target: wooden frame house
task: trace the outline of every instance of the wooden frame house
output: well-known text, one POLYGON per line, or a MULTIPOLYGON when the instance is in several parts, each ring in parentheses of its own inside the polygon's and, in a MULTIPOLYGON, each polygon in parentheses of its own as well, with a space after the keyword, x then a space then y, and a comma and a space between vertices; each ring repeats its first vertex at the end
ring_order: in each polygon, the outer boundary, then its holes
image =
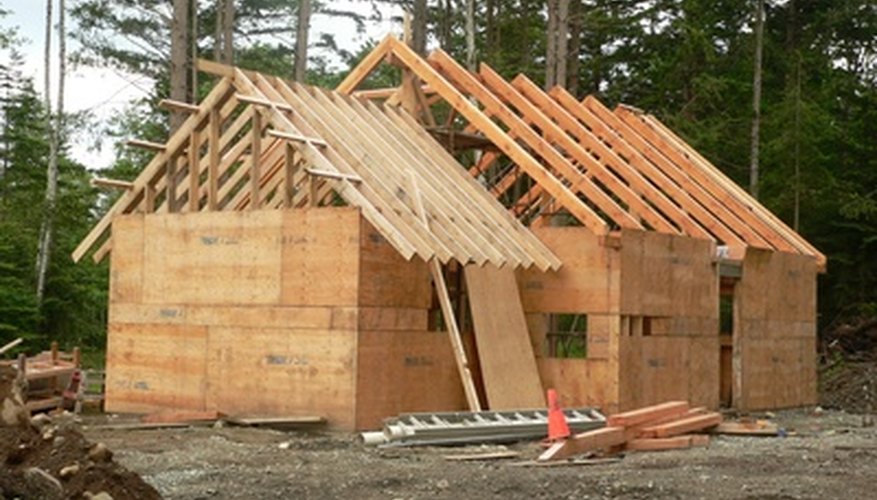
POLYGON ((741 409, 778 408, 816 403, 816 279, 825 268, 826 257, 777 218, 654 117, 624 105, 610 111, 591 95, 579 101, 559 86, 545 92, 522 74, 508 82, 484 63, 472 74, 439 49, 423 59, 394 37, 386 37, 338 87, 339 91, 403 106, 450 147, 476 147, 484 151, 468 170, 560 256, 564 267, 543 275, 519 270, 517 279, 543 386, 557 388, 565 405, 598 405, 611 412, 672 399, 688 399, 698 406, 733 406, 741 409), (396 89, 356 90, 382 61, 400 67, 402 85, 396 89), (434 111, 440 111, 447 110, 445 123, 437 123, 434 111))
MULTIPOLYGON (((140 413, 169 409, 220 411, 227 414, 265 416, 320 416, 339 429, 377 428, 382 418, 402 412, 480 408, 449 286, 444 279, 465 266, 468 279, 480 275, 485 297, 500 283, 515 285, 514 269, 557 270, 562 262, 464 171, 452 156, 402 110, 256 73, 206 64, 220 79, 199 106, 171 104, 190 113, 188 119, 176 130, 134 182, 120 184, 126 191, 74 252, 77 260, 94 247, 97 261, 112 251, 105 407, 107 411, 140 413)), ((533 355, 528 406, 544 406, 533 355)), ((505 309, 485 304, 484 321, 504 321, 505 309)))
POLYGON ((165 144, 156 144, 156 156, 133 183, 115 183, 126 191, 74 252, 76 261, 92 250, 97 261, 112 252, 106 406, 109 411, 143 412, 172 408, 255 415, 320 415, 341 429, 377 428, 381 419, 401 412, 543 407, 545 388, 556 388, 565 406, 598 406, 609 413, 672 399, 688 399, 695 405, 748 409, 796 406, 815 403, 816 280, 826 258, 652 116, 622 105, 611 111, 591 96, 579 101, 560 87, 544 92, 522 74, 508 82, 485 64, 472 74, 440 50, 422 58, 394 37, 386 37, 334 91, 306 87, 277 78, 201 60, 198 68, 219 78, 213 90, 200 104, 168 103, 191 114, 165 144), (401 69, 400 88, 358 89, 383 61, 401 69))

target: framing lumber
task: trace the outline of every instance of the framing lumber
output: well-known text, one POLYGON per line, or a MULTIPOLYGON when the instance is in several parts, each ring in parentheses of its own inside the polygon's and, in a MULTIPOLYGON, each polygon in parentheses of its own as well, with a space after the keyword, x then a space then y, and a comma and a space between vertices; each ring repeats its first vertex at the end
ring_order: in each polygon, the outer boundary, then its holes
MULTIPOLYGON (((596 212, 582 202, 560 181, 549 174, 536 160, 494 123, 440 74, 409 48, 391 36, 387 36, 380 44, 387 43, 385 51, 391 48, 395 58, 403 63, 423 81, 434 89, 441 97, 495 144, 501 151, 527 171, 528 175, 543 183, 546 190, 559 200, 569 205, 568 210, 596 233, 603 234, 608 233, 608 226, 596 212)), ((381 54, 376 60, 373 58, 362 63, 354 71, 358 76, 358 80, 350 77, 335 89, 342 93, 350 93, 363 78, 376 67, 385 54, 381 54)))
MULTIPOLYGON (((481 63, 479 74, 487 87, 504 102, 518 110, 524 120, 539 129, 549 147, 559 149, 555 151, 559 157, 561 149, 578 164, 586 168, 589 175, 598 180, 635 212, 657 230, 674 234, 680 233, 669 221, 643 200, 639 193, 633 191, 633 186, 646 191, 646 181, 637 174, 622 160, 616 157, 612 163, 619 173, 626 174, 623 179, 631 184, 631 188, 610 172, 605 166, 586 151, 563 130, 531 102, 514 87, 506 82, 486 64, 481 63)), ((638 223, 632 226, 626 226, 621 222, 632 218, 628 212, 623 215, 617 211, 621 208, 613 201, 610 205, 602 200, 609 197, 604 192, 602 196, 597 194, 598 187, 585 176, 575 168, 573 173, 565 174, 573 182, 582 184, 583 192, 589 199, 609 213, 618 224, 627 227, 638 227, 638 223), (588 179, 588 182, 581 182, 580 179, 588 179)), ((660 208, 667 211, 679 209, 667 200, 655 196, 660 208)), ((597 152, 611 161, 614 155, 604 148, 597 152)), ((562 167, 552 164, 558 171, 563 172, 562 167)), ((512 127, 516 134, 520 134, 516 127, 512 127)), ((551 157, 544 157, 551 163, 551 157)), ((679 218, 684 218, 684 214, 680 214, 679 218)), ((546 104, 551 101, 543 100, 546 104)), ((593 143, 588 146, 596 147, 593 143)))
POLYGON ((323 177, 339 180, 345 180, 356 183, 362 183, 362 178, 357 175, 349 174, 345 174, 336 172, 320 170, 311 168, 308 168, 304 170, 312 176, 323 177))
POLYGON ((394 41, 399 42, 389 34, 354 68, 336 88, 336 91, 343 94, 349 94, 365 80, 371 73, 390 53, 394 41))
MULTIPOLYGON (((447 324, 449 337, 454 351, 455 359, 470 411, 476 412, 481 411, 481 407, 459 330, 458 325, 440 263, 435 259, 430 259, 429 264, 430 270, 439 300, 444 319, 447 324)), ((430 224, 423 206, 421 195, 418 187, 416 174, 409 170, 409 174, 415 209, 425 228, 429 230, 430 224)))
POLYGON ((166 145, 164 144, 154 142, 140 139, 131 138, 126 141, 126 145, 131 147, 135 147, 155 151, 162 152, 166 150, 166 145))
POLYGON ((220 103, 226 98, 231 87, 231 81, 226 78, 222 78, 199 106, 199 111, 190 115, 168 142, 165 150, 156 155, 134 182, 134 188, 128 191, 112 206, 108 212, 78 245, 72 254, 73 262, 78 262, 104 234, 109 228, 113 217, 119 214, 126 213, 142 199, 144 188, 161 174, 169 152, 175 152, 187 142, 188 136, 207 116, 212 108, 220 103))
POLYGON ((260 188, 262 155, 262 125, 261 114, 255 113, 252 118, 251 137, 251 156, 252 158, 250 170, 250 201, 249 205, 250 209, 257 210, 261 208, 262 204, 262 200, 260 188))
POLYGON ((607 425, 612 426, 635 426, 660 419, 673 418, 685 415, 689 408, 688 402, 684 401, 674 401, 652 406, 641 408, 627 412, 617 414, 607 417, 607 425))
POLYGON ((278 109, 291 112, 294 111, 292 107, 283 102, 271 101, 244 94, 236 94, 236 98, 240 101, 249 104, 278 109))
POLYGON ((97 177, 90 180, 90 185, 101 188, 109 188, 116 189, 131 190, 135 187, 133 182, 114 179, 104 178, 97 177))
POLYGON ((541 462, 556 460, 562 460, 583 453, 590 451, 596 451, 622 445, 627 441, 626 430, 622 427, 613 427, 612 426, 577 434, 566 440, 554 444, 539 456, 537 460, 541 462))
POLYGON ((197 105, 170 99, 162 99, 159 103, 159 107, 172 111, 175 111, 193 113, 198 112, 199 108, 197 105))
POLYGON ((269 130, 267 134, 278 138, 295 142, 301 142, 308 143, 313 145, 325 147, 327 144, 324 140, 313 137, 309 137, 291 133, 283 132, 276 130, 269 130))
POLYGON ((644 427, 639 433, 639 436, 646 438, 659 438, 670 437, 695 431, 703 430, 716 426, 721 423, 722 419, 721 414, 713 412, 701 415, 697 415, 666 423, 648 427, 644 427))

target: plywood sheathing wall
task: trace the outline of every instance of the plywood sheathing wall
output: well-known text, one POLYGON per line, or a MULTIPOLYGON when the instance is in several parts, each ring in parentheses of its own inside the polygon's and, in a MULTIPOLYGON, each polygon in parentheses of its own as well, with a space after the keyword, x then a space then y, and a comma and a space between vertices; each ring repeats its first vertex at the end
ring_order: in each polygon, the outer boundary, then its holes
POLYGON ((743 274, 737 290, 737 310, 734 337, 734 405, 741 409, 780 408, 815 404, 817 398, 816 367, 816 292, 817 264, 812 257, 783 253, 774 253, 749 249, 743 262, 743 274))
POLYGON ((517 271, 523 308, 526 315, 543 387, 557 389, 562 406, 598 406, 609 412, 615 411, 618 404, 618 343, 620 323, 619 309, 621 284, 621 263, 618 249, 605 244, 605 240, 584 227, 533 227, 534 232, 565 264, 559 271, 544 273, 529 271, 517 271), (588 359, 564 359, 547 357, 545 338, 547 314, 588 314, 588 359))
POLYGON ((432 288, 427 264, 418 259, 406 262, 367 220, 362 220, 359 285, 360 295, 358 347, 356 374, 356 429, 378 429, 386 417, 408 412, 465 410, 467 406, 447 333, 443 331, 428 331, 428 314, 432 298, 432 288))
POLYGON ((107 365, 106 410, 113 412, 147 412, 165 408, 220 411, 233 414, 290 415, 319 414, 343 429, 353 427, 360 228, 360 212, 354 208, 308 210, 125 216, 115 219, 111 279, 107 365))
POLYGON ((718 293, 718 276, 713 262, 714 244, 709 241, 651 232, 623 230, 621 238, 621 310, 622 318, 619 359, 620 410, 624 410, 671 400, 689 400, 695 406, 717 407, 719 382, 718 293))

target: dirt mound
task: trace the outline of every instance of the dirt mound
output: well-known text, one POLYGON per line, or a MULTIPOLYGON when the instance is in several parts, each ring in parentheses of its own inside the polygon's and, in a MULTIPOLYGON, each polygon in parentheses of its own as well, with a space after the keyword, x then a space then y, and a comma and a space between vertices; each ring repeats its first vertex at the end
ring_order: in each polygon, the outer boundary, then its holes
POLYGON ((866 414, 877 413, 877 362, 854 362, 840 359, 820 369, 820 403, 823 407, 841 409, 850 413, 857 413, 866 414))
MULTIPOLYGON (((35 417, 32 421, 0 423, 0 499, 12 498, 39 499, 88 498, 103 492, 116 499, 160 499, 158 492, 138 476, 113 461, 111 452, 102 444, 90 444, 78 430, 71 416, 67 414, 52 418, 42 415, 35 417)), ((21 410, 17 384, 9 382, 14 373, 0 367, 0 391, 0 402, 5 412, 12 414, 21 410)))

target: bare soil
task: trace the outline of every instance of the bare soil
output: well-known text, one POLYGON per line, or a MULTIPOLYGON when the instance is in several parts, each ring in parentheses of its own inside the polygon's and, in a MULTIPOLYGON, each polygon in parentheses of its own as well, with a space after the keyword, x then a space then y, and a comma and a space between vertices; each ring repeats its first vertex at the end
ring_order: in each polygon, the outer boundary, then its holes
POLYGON ((788 433, 788 437, 714 437, 708 448, 629 454, 613 464, 543 467, 521 466, 519 462, 533 460, 543 449, 536 443, 523 443, 506 447, 410 448, 366 448, 353 434, 288 432, 230 427, 197 427, 178 429, 124 431, 101 429, 96 419, 84 432, 90 440, 103 442, 116 452, 114 459, 141 476, 168 499, 307 498, 640 498, 706 498, 720 499, 769 498, 874 498, 877 476, 877 432, 871 415, 855 415, 837 411, 800 410, 776 413, 773 420, 788 433), (473 462, 448 461, 444 455, 518 450, 519 458, 473 462))

